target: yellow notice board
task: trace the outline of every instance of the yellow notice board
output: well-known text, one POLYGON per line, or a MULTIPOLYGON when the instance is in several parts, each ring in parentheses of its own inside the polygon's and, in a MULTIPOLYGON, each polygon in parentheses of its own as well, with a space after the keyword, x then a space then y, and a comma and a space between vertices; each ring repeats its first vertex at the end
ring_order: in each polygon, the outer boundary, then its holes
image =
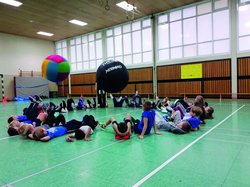
POLYGON ((189 65, 181 65, 181 79, 187 79, 202 78, 202 64, 193 64, 189 65))

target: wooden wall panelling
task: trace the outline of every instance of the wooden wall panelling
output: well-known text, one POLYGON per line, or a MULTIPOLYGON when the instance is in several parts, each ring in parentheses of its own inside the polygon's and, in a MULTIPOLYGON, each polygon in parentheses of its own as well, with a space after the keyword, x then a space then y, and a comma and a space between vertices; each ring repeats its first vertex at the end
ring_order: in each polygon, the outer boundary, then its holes
POLYGON ((71 94, 79 94, 83 93, 82 86, 71 86, 71 94))
POLYGON ((171 97, 179 95, 177 91, 177 88, 178 86, 176 82, 168 82, 164 83, 158 83, 158 96, 161 97, 167 97, 165 96, 171 97))
POLYGON ((129 74, 129 82, 133 82, 148 81, 153 81, 153 68, 143 68, 141 69, 130 69, 128 70, 129 74))
POLYGON ((152 94, 153 92, 153 84, 151 83, 144 83, 140 84, 136 84, 136 89, 139 93, 140 94, 146 93, 149 94, 147 93, 152 94))
POLYGON ((161 66, 157 68, 157 80, 174 80, 181 79, 181 70, 180 65, 173 65, 169 66, 161 66))
POLYGON ((85 85, 87 86, 82 86, 82 92, 83 96, 85 94, 94 94, 92 88, 92 86, 90 85, 85 85))
POLYGON ((182 95, 186 93, 191 94, 189 93, 200 94, 201 92, 201 81, 186 81, 184 82, 170 82, 158 83, 158 96, 161 97, 167 97, 165 96, 174 97, 179 97, 184 96, 182 95))
POLYGON ((78 84, 82 84, 82 74, 74 74, 76 75, 71 75, 71 85, 78 84))
POLYGON ((66 97, 68 95, 69 91, 68 92, 69 87, 68 86, 64 86, 64 96, 66 97))
POLYGON ((238 92, 241 93, 250 93, 250 79, 239 79, 238 83, 239 85, 238 84, 239 89, 238 92))
POLYGON ((62 97, 64 93, 63 88, 62 86, 58 86, 58 96, 62 97))
POLYGON ((200 94, 201 92, 201 81, 186 81, 184 82, 180 82, 178 85, 178 92, 182 94, 189 93, 200 94))
POLYGON ((96 80, 96 73, 89 73, 87 74, 82 74, 82 83, 85 84, 95 84, 96 80))
POLYGON ((239 79, 238 82, 238 94, 239 92, 238 98, 245 99, 249 99, 250 97, 250 79, 239 79))
POLYGON ((213 94, 211 93, 220 94, 230 94, 231 92, 231 80, 211 80, 207 81, 204 81, 204 93, 206 93, 213 94))
POLYGON ((96 78, 96 74, 94 73, 89 73, 85 74, 77 74, 71 75, 71 83, 72 85, 77 84, 95 84, 96 78))
POLYGON ((239 58, 238 61, 238 76, 250 76, 250 57, 248 58, 239 58))
POLYGON ((135 84, 129 84, 120 92, 123 93, 127 93, 131 94, 135 93, 135 84))
POLYGON ((230 77, 231 72, 230 61, 231 60, 218 60, 220 61, 207 62, 203 63, 203 78, 208 78, 225 77, 230 77))

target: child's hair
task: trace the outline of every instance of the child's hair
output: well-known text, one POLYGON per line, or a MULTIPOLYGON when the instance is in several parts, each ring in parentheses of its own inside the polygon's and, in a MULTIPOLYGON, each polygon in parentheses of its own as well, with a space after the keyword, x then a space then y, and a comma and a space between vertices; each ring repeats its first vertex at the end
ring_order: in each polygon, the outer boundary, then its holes
POLYGON ((191 110, 195 115, 196 116, 198 117, 199 116, 203 113, 201 108, 197 106, 193 106, 192 108, 191 106, 191 110))
POLYGON ((118 128, 119 132, 124 133, 127 131, 128 127, 126 123, 124 122, 122 122, 118 124, 118 128))
POLYGON ((9 136, 12 136, 19 135, 18 131, 13 127, 9 127, 7 132, 9 136))
POLYGON ((147 111, 151 110, 152 106, 151 102, 149 101, 145 101, 143 104, 144 110, 147 111))
POLYGON ((78 129, 76 130, 75 131, 75 137, 77 140, 81 140, 84 139, 85 135, 85 134, 82 130, 78 129))
POLYGON ((204 101, 203 96, 199 95, 197 95, 195 100, 197 101, 195 102, 203 103, 204 101))
POLYGON ((33 136, 35 140, 40 140, 42 138, 46 136, 43 132, 43 128, 40 127, 36 128, 36 130, 34 132, 33 136))
POLYGON ((13 116, 12 116, 10 117, 9 117, 7 121, 9 125, 13 120, 13 116))
POLYGON ((182 126, 182 128, 181 129, 186 132, 189 132, 191 130, 191 126, 188 121, 183 121, 182 126))
POLYGON ((214 113, 214 109, 212 107, 208 106, 206 107, 207 109, 206 117, 210 119, 213 119, 213 115, 212 114, 214 113))

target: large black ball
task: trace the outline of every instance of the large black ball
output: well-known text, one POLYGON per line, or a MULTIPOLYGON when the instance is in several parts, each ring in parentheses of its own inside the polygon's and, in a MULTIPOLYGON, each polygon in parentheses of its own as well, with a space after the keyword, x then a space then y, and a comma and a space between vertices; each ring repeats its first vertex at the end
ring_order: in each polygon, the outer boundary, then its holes
POLYGON ((128 71, 124 64, 118 61, 109 60, 104 62, 98 67, 96 76, 97 86, 98 84, 98 89, 102 89, 106 91, 106 92, 113 93, 118 92, 124 89, 128 83, 129 77, 128 71))

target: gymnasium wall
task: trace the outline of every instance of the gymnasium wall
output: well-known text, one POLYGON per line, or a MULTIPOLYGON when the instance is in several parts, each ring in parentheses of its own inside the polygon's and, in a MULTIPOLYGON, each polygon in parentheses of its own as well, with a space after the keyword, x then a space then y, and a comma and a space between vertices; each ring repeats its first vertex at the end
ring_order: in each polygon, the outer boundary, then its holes
MULTIPOLYGON (((0 33, 0 73, 4 75, 5 92, 8 99, 13 99, 14 95, 14 86, 13 81, 14 75, 18 75, 20 69, 26 71, 41 71, 41 65, 44 58, 49 55, 54 53, 54 43, 50 41, 43 40, 26 37, 14 35, 10 34, 0 33)), ((57 87, 54 83, 50 86, 53 90, 57 90, 57 87)))
POLYGON ((238 62, 237 60, 238 66, 238 94, 239 94, 238 98, 250 98, 250 57, 247 57, 243 58, 238 58, 238 62))
MULTIPOLYGON (((126 95, 130 95, 134 94, 137 89, 139 93, 146 95, 153 95, 153 69, 154 68, 151 67, 147 68, 129 69, 129 82, 127 86, 119 93, 117 93, 118 95, 122 94, 126 95)), ((84 74, 75 74, 71 75, 71 95, 76 96, 80 96, 78 95, 82 94, 86 96, 92 96, 96 94, 95 87, 96 73, 86 73, 84 74)), ((59 97, 60 96, 67 96, 68 94, 68 79, 67 79, 61 83, 59 83, 58 88, 59 97)))
POLYGON ((49 55, 53 53, 54 53, 54 43, 50 41, 43 40, 31 38, 20 36, 2 33, 0 33, 0 64, 1 66, 0 73, 10 75, 16 75, 18 72, 19 67, 22 70, 29 71, 33 70, 34 71, 41 71, 41 65, 44 58, 49 55))
MULTIPOLYGON (((224 60, 220 60, 196 62, 202 64, 202 78, 194 79, 181 79, 181 66, 182 64, 158 66, 157 69, 157 78, 158 96, 161 97, 167 96, 172 97, 181 97, 184 95, 193 96, 198 94, 202 94, 206 97, 217 98, 221 96, 224 98, 231 98, 231 59, 225 59, 224 60)), ((116 94, 119 95, 123 94, 132 95, 137 90, 147 96, 153 96, 153 68, 151 67, 146 68, 128 69, 129 73, 130 79, 128 84, 124 90, 116 94)), ((79 74, 71 75, 71 91, 72 95, 78 96, 82 94, 87 96, 91 96, 95 95, 95 73, 87 73, 85 74, 79 74)), ((250 57, 245 57, 243 58, 238 58, 237 68, 238 66, 238 98, 250 98, 250 57)), ((58 92, 59 90, 59 96, 68 96, 68 79, 61 83, 59 83, 58 92)), ((189 64, 195 64, 194 62, 189 64)))
POLYGON ((231 63, 229 58, 224 60, 209 61, 203 62, 198 62, 202 64, 202 78, 190 79, 181 79, 181 64, 173 65, 161 66, 157 67, 157 77, 158 95, 161 97, 167 96, 172 97, 181 97, 185 94, 191 96, 199 94, 203 94, 207 97, 218 97, 222 94, 224 97, 228 97, 231 92, 231 63))

